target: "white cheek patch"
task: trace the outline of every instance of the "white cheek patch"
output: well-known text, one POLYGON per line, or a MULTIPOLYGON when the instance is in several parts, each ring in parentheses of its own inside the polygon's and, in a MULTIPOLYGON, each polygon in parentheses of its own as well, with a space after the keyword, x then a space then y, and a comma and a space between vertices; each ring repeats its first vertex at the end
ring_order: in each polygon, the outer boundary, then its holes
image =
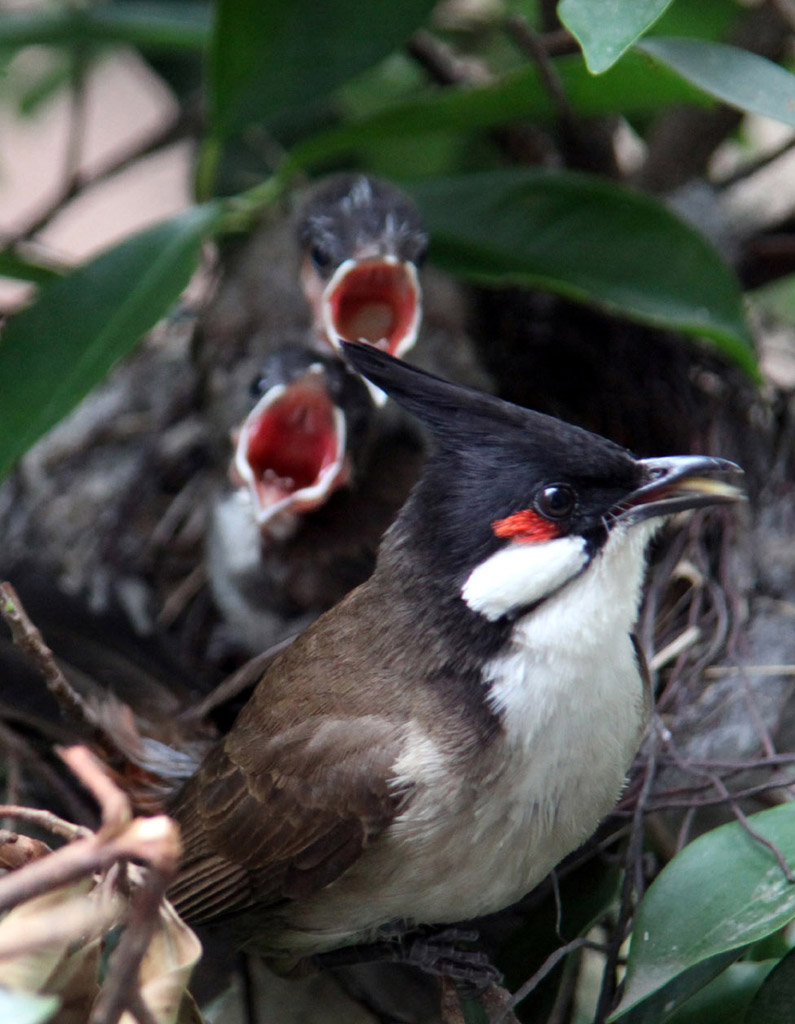
POLYGON ((583 538, 571 536, 534 544, 513 542, 493 555, 474 569, 465 582, 461 592, 463 599, 471 609, 494 621, 517 609, 540 600, 561 586, 583 569, 588 559, 583 538))

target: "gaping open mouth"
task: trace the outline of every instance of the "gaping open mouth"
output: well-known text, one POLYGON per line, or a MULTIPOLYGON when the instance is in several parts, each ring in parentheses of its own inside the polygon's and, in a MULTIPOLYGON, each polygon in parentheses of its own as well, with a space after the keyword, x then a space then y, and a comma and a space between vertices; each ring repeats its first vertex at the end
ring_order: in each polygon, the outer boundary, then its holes
POLYGON ((421 291, 416 269, 412 263, 399 261, 392 256, 361 260, 346 260, 337 269, 324 290, 322 304, 323 326, 331 342, 337 347, 342 340, 364 341, 386 351, 396 357, 401 357, 415 343, 421 316, 421 291))
POLYGON ((614 513, 613 520, 637 523, 650 518, 711 505, 737 502, 746 497, 742 488, 743 469, 728 460, 705 456, 683 456, 641 460, 648 481, 622 501, 614 513))
POLYGON ((234 482, 248 487, 257 521, 262 528, 287 511, 296 516, 322 505, 334 490, 348 480, 349 468, 346 453, 346 428, 344 414, 329 398, 322 369, 318 366, 290 384, 273 386, 259 401, 240 428, 231 473, 234 482))

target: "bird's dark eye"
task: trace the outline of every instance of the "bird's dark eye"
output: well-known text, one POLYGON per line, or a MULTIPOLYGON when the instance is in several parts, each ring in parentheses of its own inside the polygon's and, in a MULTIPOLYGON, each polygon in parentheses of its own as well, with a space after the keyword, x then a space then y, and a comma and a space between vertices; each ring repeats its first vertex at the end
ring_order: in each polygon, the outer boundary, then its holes
POLYGON ((329 251, 321 245, 316 243, 311 246, 310 253, 310 258, 313 264, 318 271, 324 271, 328 270, 332 262, 332 257, 329 251))
POLYGON ((537 496, 536 503, 539 512, 547 518, 559 520, 565 518, 571 514, 574 509, 576 501, 575 491, 567 484, 554 484, 545 487, 537 496))

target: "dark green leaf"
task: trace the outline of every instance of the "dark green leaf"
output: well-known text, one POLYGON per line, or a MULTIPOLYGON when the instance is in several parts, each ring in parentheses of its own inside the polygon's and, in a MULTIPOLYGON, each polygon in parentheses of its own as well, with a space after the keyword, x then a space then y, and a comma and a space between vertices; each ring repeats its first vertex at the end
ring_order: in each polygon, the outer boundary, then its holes
MULTIPOLYGON (((795 885, 788 882, 771 852, 754 838, 738 823, 731 823, 693 841, 664 869, 647 892, 636 917, 628 961, 626 984, 621 1004, 613 1019, 624 1022, 652 1019, 643 1014, 647 999, 655 999, 686 972, 704 970, 708 977, 715 958, 736 956, 741 949, 771 934, 795 918, 795 885)), ((795 861, 795 805, 789 804, 754 815, 750 820, 755 829, 774 844, 791 863, 795 861)))
MULTIPOLYGON (((293 148, 289 158, 296 167, 309 167, 361 153, 379 141, 401 138, 414 139, 436 133, 462 132, 470 133, 521 120, 543 120, 557 117, 557 112, 533 65, 504 75, 499 81, 478 87, 450 88, 418 98, 401 102, 310 137, 293 148)), ((651 69, 646 59, 631 53, 627 58, 597 81, 586 70, 580 57, 561 58, 556 64, 569 101, 582 117, 590 117, 618 113, 630 115, 652 112, 671 102, 698 102, 703 94, 689 86, 671 72, 651 69)))
POLYGON ((561 20, 577 39, 581 46, 591 73, 598 74, 610 68, 657 20, 673 0, 613 0, 608 4, 595 5, 593 0, 559 0, 558 13, 561 20))
POLYGON ((210 80, 211 133, 216 140, 223 139, 249 121, 265 121, 286 110, 317 100, 405 43, 411 32, 423 23, 434 5, 433 0, 341 0, 329 3, 306 0, 219 0, 211 55, 210 80))
POLYGON ((795 950, 791 950, 769 973, 753 999, 744 1020, 744 1024, 791 1024, 795 1015, 795 950))
POLYGON ((174 303, 195 268, 202 239, 219 223, 220 207, 207 203, 131 237, 66 277, 42 288, 38 301, 10 321, 0 340, 0 478, 37 438, 61 419, 174 303))
POLYGON ((536 287, 613 310, 634 319, 710 338, 731 358, 753 375, 758 375, 737 281, 715 251, 702 236, 653 199, 592 176, 508 170, 419 183, 411 188, 421 206, 432 240, 432 258, 454 273, 487 285, 536 287))
POLYGON ((690 1000, 696 993, 703 989, 730 966, 739 955, 735 952, 721 954, 702 961, 666 981, 644 999, 624 1011, 622 1002, 617 1011, 607 1020, 611 1023, 617 1019, 622 1024, 659 1024, 669 1016, 676 1008, 690 1000))
POLYGON ((16 49, 24 46, 39 45, 70 46, 101 42, 133 45, 145 51, 201 51, 208 43, 210 31, 210 7, 203 3, 167 3, 144 2, 127 4, 123 6, 103 5, 18 12, 4 12, 0 21, 0 49, 16 49))
POLYGON ((6 251, 0 251, 0 276, 41 284, 56 280, 60 276, 59 272, 47 266, 21 257, 12 252, 6 251))
POLYGON ((674 70, 688 81, 729 105, 745 111, 762 115, 795 127, 795 76, 765 58, 735 47, 720 43, 694 39, 658 37, 645 40, 637 45, 640 50, 674 70))
POLYGON ((730 965, 712 981, 684 1003, 666 1020, 666 1024, 743 1024, 748 1007, 765 978, 777 962, 771 961, 750 963, 741 962, 730 965))
POLYGON ((15 1024, 43 1024, 52 1019, 60 1005, 60 1000, 54 996, 47 996, 0 988, 0 1019, 15 1024))

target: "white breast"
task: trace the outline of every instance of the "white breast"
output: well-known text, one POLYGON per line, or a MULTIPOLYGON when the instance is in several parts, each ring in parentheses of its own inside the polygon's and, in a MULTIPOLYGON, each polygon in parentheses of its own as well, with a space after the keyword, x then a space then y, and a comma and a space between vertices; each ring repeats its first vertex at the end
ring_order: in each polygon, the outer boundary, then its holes
POLYGON ((350 916, 353 892, 369 892, 360 912, 360 925, 407 918, 424 923, 448 923, 496 911, 520 898, 545 877, 560 860, 584 841, 615 802, 642 735, 647 716, 643 688, 630 635, 637 614, 644 563, 644 548, 653 528, 635 527, 631 530, 614 530, 605 547, 588 568, 516 625, 509 648, 485 667, 492 701, 504 728, 473 777, 463 778, 449 750, 419 735, 409 738, 397 770, 416 787, 408 807, 373 847, 307 911, 304 926, 332 929, 350 916))
POLYGON ((446 815, 440 815, 437 794, 445 791, 442 764, 436 759, 434 784, 428 788, 426 800, 414 799, 401 826, 407 842, 418 834, 424 837, 427 858, 416 876, 405 884, 418 904, 417 919, 443 921, 481 915, 511 904, 535 886, 561 859, 584 841, 615 803, 643 733, 647 714, 643 687, 630 634, 636 618, 644 565, 644 550, 652 528, 615 532, 587 570, 515 626, 511 647, 485 668, 491 684, 490 698, 505 730, 489 775, 475 788, 459 785, 458 800, 450 797, 446 815))

